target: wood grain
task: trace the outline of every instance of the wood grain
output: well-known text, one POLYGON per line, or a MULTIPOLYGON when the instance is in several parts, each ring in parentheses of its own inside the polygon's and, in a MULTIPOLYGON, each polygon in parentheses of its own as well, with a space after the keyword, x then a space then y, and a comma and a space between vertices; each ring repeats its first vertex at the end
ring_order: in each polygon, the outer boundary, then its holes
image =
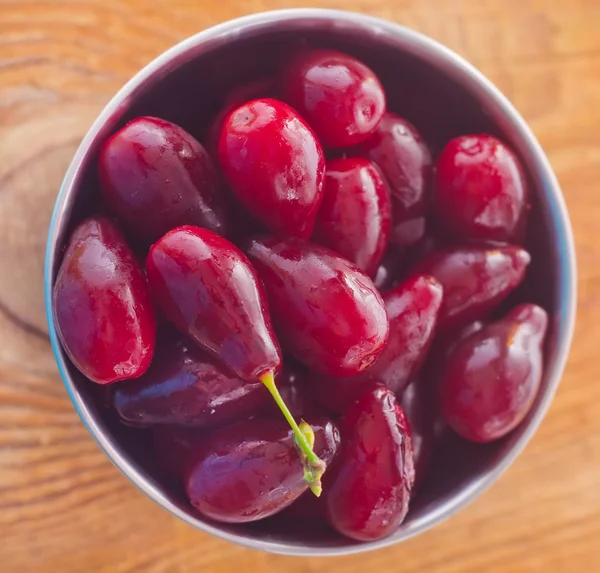
POLYGON ((600 405, 600 247, 598 222, 600 215, 600 3, 596 0, 298 0, 47 0, 0 0, 0 571, 5 572, 176 572, 283 571, 299 573, 386 571, 451 573, 600 572, 600 555, 595 548, 600 535, 600 405), (175 520, 137 492, 102 455, 77 418, 58 377, 49 346, 42 299, 42 261, 48 221, 59 183, 79 140, 108 98, 137 70, 170 45, 203 28, 249 12, 303 5, 353 9, 398 21, 435 37, 471 60, 503 90, 524 115, 543 144, 563 186, 575 229, 580 272, 578 327, 567 371, 550 413, 530 446, 500 481, 470 507, 436 529, 400 546, 365 555, 332 560, 284 558, 245 550, 208 537, 175 520))

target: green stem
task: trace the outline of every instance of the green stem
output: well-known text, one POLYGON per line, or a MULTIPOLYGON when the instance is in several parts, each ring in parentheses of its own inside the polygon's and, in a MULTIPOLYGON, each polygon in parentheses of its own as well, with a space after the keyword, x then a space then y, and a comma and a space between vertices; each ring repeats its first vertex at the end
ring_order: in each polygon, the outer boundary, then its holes
POLYGON ((259 377, 260 380, 269 391, 292 429, 294 433, 294 442, 299 452, 303 467, 304 473, 304 478, 312 491, 318 498, 322 491, 321 482, 321 478, 326 468, 326 464, 313 452, 314 438, 314 433, 311 427, 305 422, 301 422, 302 430, 297 424, 280 394, 275 384, 273 372, 269 370, 259 377))

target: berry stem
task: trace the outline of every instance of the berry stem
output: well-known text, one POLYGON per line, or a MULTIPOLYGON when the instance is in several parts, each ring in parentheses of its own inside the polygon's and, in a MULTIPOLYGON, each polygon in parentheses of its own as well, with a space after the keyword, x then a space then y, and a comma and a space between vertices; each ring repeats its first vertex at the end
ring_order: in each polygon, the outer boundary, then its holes
POLYGON ((274 379, 273 371, 268 371, 258 377, 269 391, 292 429, 294 433, 294 441, 302 462, 304 473, 304 478, 314 495, 319 497, 322 491, 321 478, 326 468, 326 464, 313 452, 314 440, 314 433, 310 425, 305 422, 301 423, 302 428, 297 424, 280 394, 276 386, 274 379))

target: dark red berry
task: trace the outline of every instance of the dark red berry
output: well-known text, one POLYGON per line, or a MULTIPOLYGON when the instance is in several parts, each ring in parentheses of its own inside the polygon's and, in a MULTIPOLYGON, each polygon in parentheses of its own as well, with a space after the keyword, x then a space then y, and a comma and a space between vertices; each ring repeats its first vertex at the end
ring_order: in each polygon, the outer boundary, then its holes
MULTIPOLYGON (((284 421, 269 419, 253 419, 211 433, 190 463, 185 482, 186 491, 191 504, 204 515, 221 522, 238 523, 254 521, 268 517, 284 509, 306 491, 308 486, 304 479, 302 465, 295 446, 293 433, 284 421)), ((315 434, 315 452, 327 465, 331 462, 337 450, 339 442, 338 430, 332 422, 325 420, 315 420, 310 422, 315 434)))
POLYGON ((393 290, 384 293, 383 298, 389 321, 389 339, 383 351, 373 365, 356 376, 339 378, 314 375, 309 383, 316 398, 328 412, 339 414, 346 410, 355 399, 369 387, 377 383, 381 383, 394 392, 400 394, 419 371, 425 361, 435 333, 437 321, 442 302, 443 291, 441 285, 434 278, 424 275, 420 275, 412 278, 393 290))
POLYGON ((502 319, 488 325, 465 339, 452 353, 446 363, 440 380, 440 395, 442 411, 449 425, 463 437, 476 442, 488 442, 502 437, 511 431, 525 418, 538 392, 543 372, 543 345, 548 322, 547 313, 541 308, 532 304, 524 304, 515 308, 502 319))
POLYGON ((531 257, 528 252, 516 246, 493 247, 479 246, 468 246, 443 249, 432 253, 420 262, 413 271, 416 274, 428 274, 436 278, 443 285, 444 297, 439 319, 439 328, 446 332, 460 328, 473 321, 483 319, 495 308, 523 281, 531 257))
POLYGON ((430 151, 413 125, 406 120, 388 111, 383 117, 373 135, 359 147, 360 151, 380 167, 388 183, 392 199, 392 226, 390 238, 393 245, 402 246, 416 243, 425 234, 425 219, 429 206, 432 187, 432 160, 430 151))
POLYGON ((147 275, 153 295, 160 308, 172 323, 244 380, 253 381, 266 372, 278 369, 281 362, 280 350, 271 328, 270 319, 261 283, 246 256, 227 240, 207 230, 189 226, 185 226, 170 231, 150 248, 146 265, 147 275))
POLYGON ((112 210, 125 227, 132 239, 147 246, 175 227, 187 224, 200 226, 220 234, 228 233, 226 206, 217 172, 204 147, 182 128, 165 120, 152 117, 141 117, 132 121, 108 139, 100 152, 99 169, 103 195, 112 210))
POLYGON ((436 187, 434 206, 437 224, 453 238, 459 240, 513 241, 520 239, 523 232, 528 203, 527 181, 518 158, 507 146, 491 135, 478 134, 459 137, 449 142, 442 152, 437 162, 436 187))
POLYGON ((327 163, 324 198, 320 209, 312 238, 316 242, 330 248, 350 261, 370 276, 374 276, 388 243, 390 228, 391 207, 387 186, 376 166, 365 158, 355 157, 351 158, 331 160, 327 163))
POLYGON ((408 510, 410 497, 414 482, 413 453, 409 427, 393 393, 382 386, 378 386, 361 395, 340 420, 340 428, 342 436, 342 448, 323 491, 328 521, 339 533, 361 541, 370 541, 383 538, 393 533, 402 522, 408 510))
POLYGON ((443 290, 441 284, 435 279, 426 275, 418 275, 383 295, 384 301, 390 324, 390 332, 388 342, 379 358, 368 371, 368 376, 381 382, 392 391, 398 393, 403 391, 406 386, 419 371, 426 358, 435 334, 437 322, 443 299, 443 290))
POLYGON ((285 349, 310 368, 324 374, 335 376, 356 375, 372 364, 381 353, 387 340, 389 327, 385 308, 380 295, 369 278, 356 267, 328 249, 299 239, 286 239, 266 238, 252 241, 247 250, 248 256, 257 269, 266 289, 276 330, 285 349))
POLYGON ((113 394, 114 408, 124 423, 135 426, 176 425, 213 428, 237 421, 256 413, 272 402, 266 389, 260 381, 248 382, 243 380, 191 343, 180 341, 166 341, 158 348, 151 366, 147 372, 137 380, 120 384, 113 394))

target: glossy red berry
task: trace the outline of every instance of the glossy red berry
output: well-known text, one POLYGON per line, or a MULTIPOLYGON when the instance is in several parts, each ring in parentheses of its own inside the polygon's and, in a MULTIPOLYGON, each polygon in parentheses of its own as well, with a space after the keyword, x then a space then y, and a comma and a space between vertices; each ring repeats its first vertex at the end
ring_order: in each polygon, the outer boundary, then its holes
POLYGON ((443 150, 437 162, 436 187, 434 206, 437 224, 453 238, 460 240, 516 241, 523 233, 528 204, 528 193, 526 177, 517 157, 506 145, 491 135, 478 134, 459 137, 450 141, 443 150))
POLYGON ((273 99, 258 99, 245 104, 234 110, 224 121, 219 144, 219 157, 222 170, 234 194, 248 211, 274 233, 308 238, 312 232, 316 216, 322 201, 325 170, 325 161, 323 152, 311 129, 293 109, 284 103, 273 99))
POLYGON ((130 378, 137 378, 147 370, 152 359, 156 336, 156 322, 146 280, 138 263, 119 230, 108 218, 92 217, 79 224, 72 234, 59 269, 53 291, 54 312, 57 331, 63 347, 73 364, 89 379, 101 385, 130 378))
POLYGON ((413 125, 406 120, 388 111, 383 117, 374 134, 359 147, 360 151, 379 166, 388 183, 392 199, 392 225, 390 240, 395 246, 403 246, 415 243, 422 238, 425 232, 425 219, 429 207, 432 188, 432 160, 430 151, 413 125))
POLYGON ((436 325, 442 302, 443 292, 440 283, 431 277, 419 274, 392 290, 384 293, 383 298, 389 321, 389 338, 383 351, 373 365, 356 376, 340 378, 314 376, 310 383, 314 395, 328 412, 336 414, 343 413, 358 396, 375 383, 381 383, 394 392, 401 393, 421 368, 426 359, 436 331, 436 325))
POLYGON ((113 394, 113 405, 121 420, 128 425, 145 427, 155 425, 176 425, 213 428, 241 420, 250 415, 260 412, 271 400, 268 392, 260 381, 248 382, 241 379, 194 345, 182 340, 165 342, 157 349, 151 366, 147 372, 137 380, 120 384, 113 394))
POLYGON ((532 304, 524 304, 515 308, 502 319, 488 325, 465 339, 452 353, 446 363, 440 380, 440 397, 443 414, 449 425, 463 437, 476 442, 488 442, 502 437, 511 431, 525 418, 538 392, 543 372, 543 345, 548 323, 547 313, 541 308, 532 304))
POLYGON ((384 305, 380 295, 369 278, 352 264, 326 248, 298 239, 265 238, 251 241, 247 253, 265 285, 276 330, 285 349, 303 363, 318 372, 333 376, 345 376, 359 373, 372 364, 381 353, 388 338, 389 325, 384 305))
POLYGON ((147 246, 175 227, 187 224, 203 227, 224 235, 228 230, 226 207, 217 172, 204 147, 181 127, 167 121, 152 117, 141 117, 135 119, 109 138, 102 148, 99 159, 99 170, 103 197, 133 239, 147 246))
POLYGON ((388 243, 390 228, 391 209, 388 188, 378 168, 372 162, 360 157, 331 160, 327 163, 324 198, 316 222, 312 240, 331 249, 350 261, 370 276, 374 276, 388 243))
POLYGON ((302 115, 315 131, 324 146, 338 148, 353 146, 365 140, 375 129, 385 111, 386 103, 385 92, 377 77, 370 68, 352 56, 331 50, 314 49, 300 52, 285 65, 281 80, 281 87, 284 99, 302 115))
POLYGON ((401 392, 417 373, 425 361, 436 331, 437 322, 443 299, 443 290, 441 284, 435 279, 426 275, 417 275, 383 296, 390 324, 390 332, 388 342, 381 355, 367 373, 370 377, 381 382, 392 391, 397 393, 401 392))
POLYGON ((402 522, 408 510, 410 497, 414 482, 413 454, 409 428, 405 417, 392 392, 384 387, 378 386, 363 393, 340 420, 340 429, 342 436, 342 447, 323 492, 327 517, 332 527, 344 535, 360 541, 371 541, 383 538, 393 533, 402 522))
POLYGON ((518 246, 491 247, 481 246, 467 246, 443 249, 434 252, 418 263, 413 272, 417 274, 428 274, 434 277, 441 283, 444 290, 444 297, 439 319, 439 328, 447 332, 464 326, 470 322, 484 318, 508 296, 523 280, 530 261, 530 254, 518 246))
POLYGON ((246 256, 227 240, 205 229, 185 225, 171 231, 152 246, 147 257, 146 271, 153 296, 166 317, 178 328, 244 380, 253 381, 266 372, 276 370, 281 362, 280 351, 272 330, 262 285, 246 256))
MULTIPOLYGON (((210 433, 200 450, 194 454, 185 479, 185 488, 191 504, 204 515, 218 521, 233 523, 251 522, 268 517, 284 509, 306 491, 308 486, 303 476, 302 464, 295 447, 293 434, 284 421, 256 418, 210 433)), ((332 461, 339 445, 339 433, 334 424, 327 420, 315 420, 310 422, 315 434, 315 452, 327 465, 332 461)))

